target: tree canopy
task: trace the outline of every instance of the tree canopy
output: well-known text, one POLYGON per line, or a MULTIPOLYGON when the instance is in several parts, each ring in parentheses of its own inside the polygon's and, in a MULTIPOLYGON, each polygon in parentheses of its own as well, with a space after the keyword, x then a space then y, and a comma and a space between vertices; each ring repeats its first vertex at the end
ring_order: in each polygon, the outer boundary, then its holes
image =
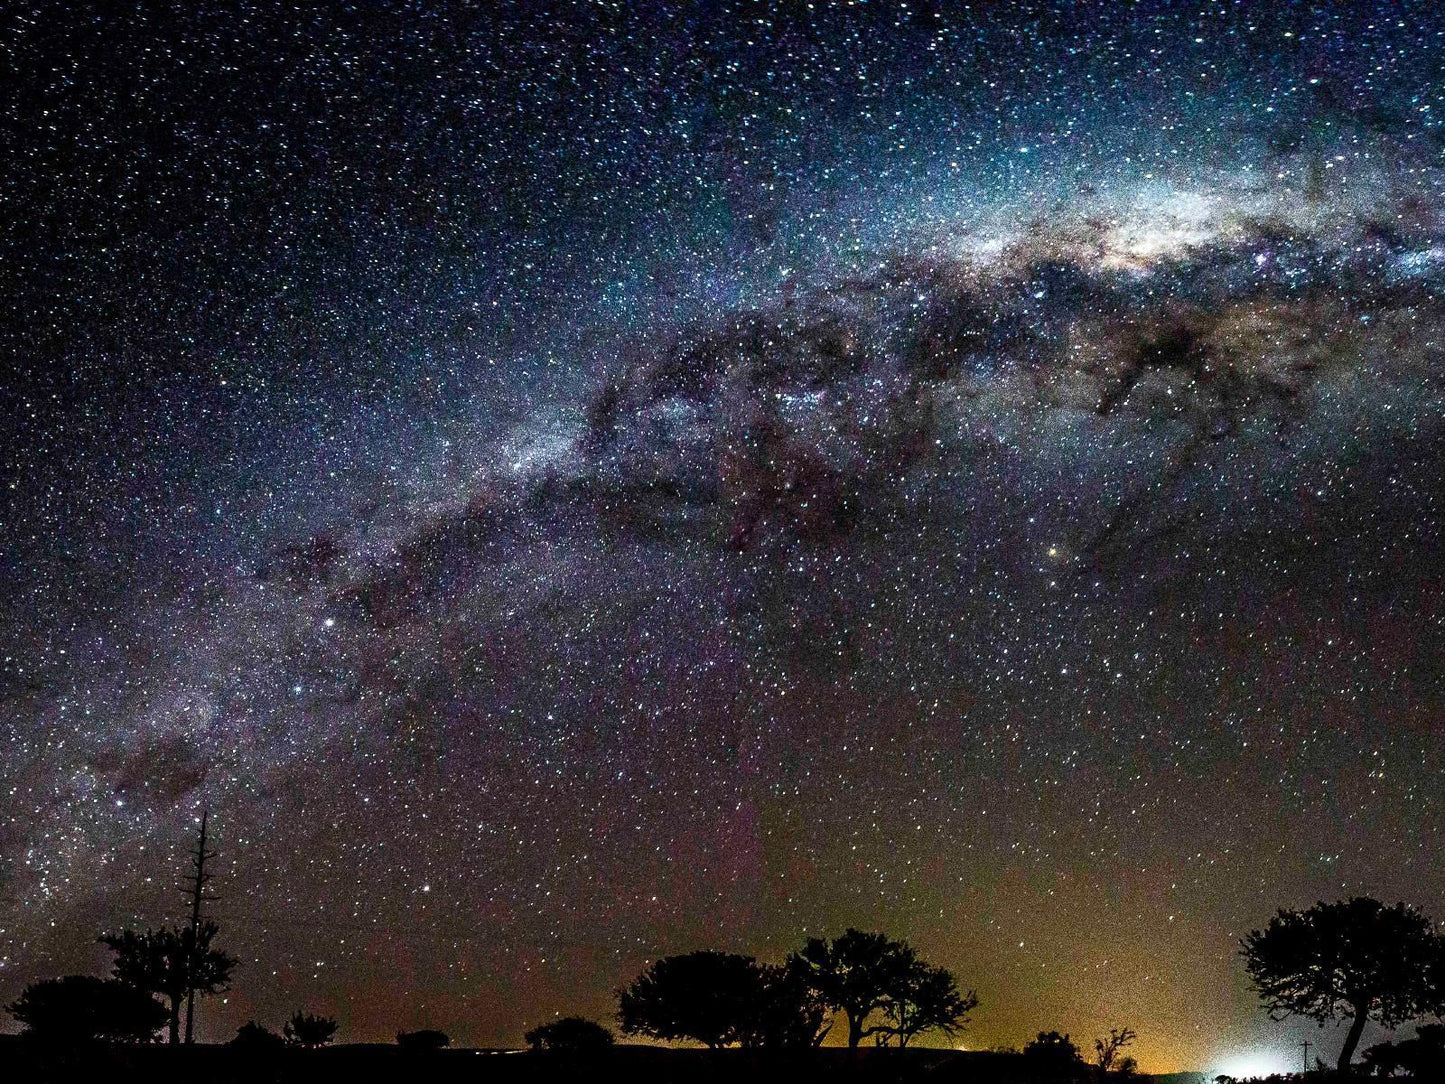
POLYGON ((818 1046, 829 1031, 828 1007, 812 987, 805 970, 791 962, 783 965, 761 965, 757 973, 758 991, 751 1010, 747 1015, 741 1042, 746 1046, 768 1049, 804 1049, 818 1046))
POLYGON ((886 1034, 897 1040, 899 1047, 906 1047, 913 1038, 925 1031, 938 1030, 949 1036, 957 1033, 966 1024, 968 1015, 979 1003, 974 991, 960 992, 955 979, 948 970, 915 960, 888 988, 883 1008, 887 1024, 886 1034))
POLYGON ((823 1004, 846 1018, 848 1047, 856 1048, 863 1039, 874 1035, 882 1042, 895 1041, 903 1047, 924 1031, 939 1030, 951 1035, 962 1028, 979 1001, 973 991, 961 992, 951 972, 923 962, 906 942, 893 940, 882 934, 851 929, 830 941, 814 938, 790 959, 790 966, 800 969, 823 1004))
POLYGON ((978 1001, 973 992, 962 993, 950 971, 922 962, 906 943, 852 929, 831 941, 812 939, 782 965, 765 965, 748 956, 702 951, 659 959, 618 995, 622 1031, 664 1040, 690 1039, 714 1048, 736 1044, 754 1048, 801 1049, 819 1045, 832 1028, 830 1013, 841 1013, 847 1021, 849 1046, 856 1048, 863 1037, 877 1036, 881 1045, 894 1040, 901 1048, 930 1029, 952 1034, 961 1029, 978 1001))
POLYGON ((6 1010, 25 1027, 26 1034, 44 1042, 65 1043, 99 1040, 130 1042, 148 1042, 166 1024, 166 1008, 144 991, 117 980, 81 975, 72 975, 31 984, 6 1010))
POLYGON ((830 1008, 843 1013, 848 1027, 848 1046, 855 1049, 864 1038, 887 1030, 887 1023, 868 1024, 869 1017, 884 1006, 891 990, 897 987, 916 962, 914 951, 904 942, 890 940, 885 934, 865 932, 850 928, 842 935, 829 941, 813 937, 793 959, 808 975, 812 986, 830 1008))
POLYGON ((227 989, 236 960, 228 954, 213 947, 212 943, 218 931, 216 924, 208 921, 200 924, 194 932, 189 928, 164 928, 142 932, 127 930, 102 936, 100 940, 116 954, 112 972, 115 978, 138 989, 164 997, 169 1004, 169 1042, 179 1043, 179 1024, 181 1005, 191 991, 207 996, 227 989))
POLYGON ((663 1040, 692 1039, 715 1049, 742 1041, 759 991, 758 964, 752 957, 712 951, 701 951, 666 957, 655 962, 619 994, 619 1020, 624 1033, 640 1034, 663 1040))
POLYGON ((1332 903, 1321 902, 1304 911, 1279 910, 1264 930, 1254 930, 1242 940, 1241 949, 1251 980, 1275 1020, 1296 1014, 1322 1023, 1338 1018, 1352 1021, 1339 1058, 1340 1071, 1348 1070, 1366 1022, 1373 1019, 1390 1028, 1422 1015, 1445 1010, 1445 946, 1426 916, 1402 903, 1388 906, 1372 898, 1357 897, 1332 903))

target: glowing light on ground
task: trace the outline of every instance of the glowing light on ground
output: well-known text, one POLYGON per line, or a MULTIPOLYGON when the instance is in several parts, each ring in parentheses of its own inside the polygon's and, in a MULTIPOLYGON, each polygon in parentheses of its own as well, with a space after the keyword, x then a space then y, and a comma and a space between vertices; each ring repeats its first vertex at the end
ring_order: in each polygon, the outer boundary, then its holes
POLYGON ((1243 1080, 1294 1071, 1298 1067, 1287 1055, 1278 1051, 1251 1051, 1227 1055, 1212 1066, 1205 1076, 1211 1080, 1221 1075, 1243 1080))

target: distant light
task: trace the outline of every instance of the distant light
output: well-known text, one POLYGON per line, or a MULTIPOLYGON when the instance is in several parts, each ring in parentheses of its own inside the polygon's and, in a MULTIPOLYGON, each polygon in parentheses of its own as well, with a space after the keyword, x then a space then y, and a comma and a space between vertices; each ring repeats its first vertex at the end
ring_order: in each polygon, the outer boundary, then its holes
POLYGON ((1265 1077, 1275 1074, 1283 1074, 1292 1072, 1299 1068, 1298 1062, 1277 1051, 1251 1051, 1227 1056, 1210 1069, 1207 1075, 1208 1080, 1223 1075, 1243 1080, 1253 1077, 1265 1077))

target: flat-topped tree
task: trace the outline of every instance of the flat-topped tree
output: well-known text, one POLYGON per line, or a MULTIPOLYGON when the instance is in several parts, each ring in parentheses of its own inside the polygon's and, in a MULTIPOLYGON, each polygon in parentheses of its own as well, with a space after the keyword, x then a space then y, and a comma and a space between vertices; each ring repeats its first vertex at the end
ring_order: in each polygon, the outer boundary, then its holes
POLYGON ((1275 1020, 1296 1014, 1320 1022, 1345 1019, 1352 1021, 1337 1063, 1341 1072, 1348 1071, 1366 1022, 1373 1019, 1390 1028, 1420 1016, 1445 1011, 1445 941, 1434 932, 1430 919, 1402 902, 1390 907, 1372 898, 1358 897, 1332 903, 1321 902, 1304 911, 1280 910, 1265 929, 1251 932, 1240 945, 1253 984, 1275 1020))

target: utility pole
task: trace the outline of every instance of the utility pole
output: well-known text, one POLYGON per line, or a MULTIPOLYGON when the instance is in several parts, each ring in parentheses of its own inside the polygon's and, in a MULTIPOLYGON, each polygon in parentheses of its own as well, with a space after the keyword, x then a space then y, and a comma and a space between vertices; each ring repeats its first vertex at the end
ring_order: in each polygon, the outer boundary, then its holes
POLYGON ((202 906, 203 901, 214 901, 220 898, 207 892, 206 887, 212 875, 206 871, 206 863, 217 855, 208 849, 208 811, 203 810, 196 849, 191 852, 193 873, 187 886, 182 891, 190 898, 191 908, 189 931, 189 950, 191 957, 187 962, 188 981, 185 1036, 185 1044, 193 1044, 193 1019, 195 999, 195 985, 192 975, 196 962, 202 906))
POLYGON ((1308 1075, 1310 1069, 1309 1056, 1309 1051, 1312 1045, 1308 1040, 1304 1040, 1301 1044, 1303 1051, 1303 1071, 1305 1075, 1308 1075))

